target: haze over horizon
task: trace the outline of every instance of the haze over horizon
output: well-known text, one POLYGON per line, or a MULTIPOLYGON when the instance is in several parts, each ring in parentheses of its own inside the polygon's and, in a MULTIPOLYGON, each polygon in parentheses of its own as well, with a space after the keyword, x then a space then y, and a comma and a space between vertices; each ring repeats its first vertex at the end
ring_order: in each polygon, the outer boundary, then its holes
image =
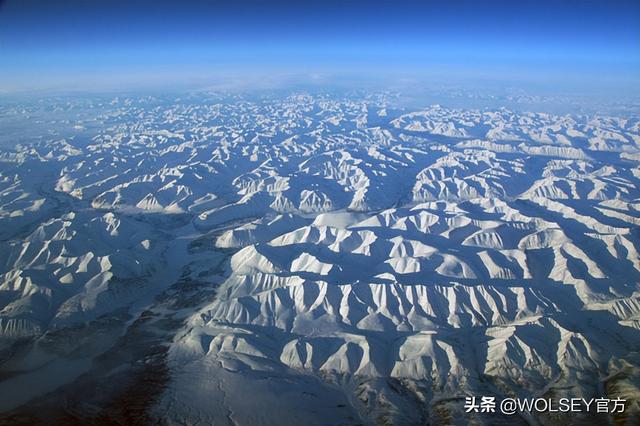
POLYGON ((33 0, 21 1, 10 0, 0 3, 0 91, 7 93, 29 90, 97 90, 152 87, 170 88, 223 83, 265 84, 290 77, 331 82, 338 75, 355 76, 359 79, 398 80, 398 76, 425 81, 472 85, 505 83, 554 91, 636 94, 640 81, 640 3, 634 1, 590 2, 469 2, 336 2, 299 3, 291 1, 270 2, 244 1, 232 5, 215 2, 136 1, 94 2, 76 0, 56 3, 33 0))

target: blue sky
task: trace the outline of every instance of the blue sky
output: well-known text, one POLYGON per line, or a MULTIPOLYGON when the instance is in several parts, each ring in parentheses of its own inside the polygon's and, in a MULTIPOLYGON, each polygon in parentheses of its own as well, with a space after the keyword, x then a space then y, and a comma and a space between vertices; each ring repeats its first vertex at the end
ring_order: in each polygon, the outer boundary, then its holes
POLYGON ((259 81, 264 76, 299 74, 309 75, 349 73, 366 77, 409 75, 426 79, 534 83, 545 83, 549 86, 568 84, 587 90, 634 90, 640 86, 640 1, 424 1, 420 2, 330 1, 237 1, 232 2, 113 0, 56 1, 6 0, 0 7, 0 90, 123 86, 127 84, 179 84, 187 82, 202 83, 222 77, 259 81))

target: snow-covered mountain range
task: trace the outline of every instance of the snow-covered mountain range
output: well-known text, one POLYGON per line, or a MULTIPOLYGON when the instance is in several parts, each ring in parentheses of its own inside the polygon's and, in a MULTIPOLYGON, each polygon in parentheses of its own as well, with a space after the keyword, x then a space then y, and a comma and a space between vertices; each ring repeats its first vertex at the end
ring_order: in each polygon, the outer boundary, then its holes
POLYGON ((75 120, 73 100, 58 100, 46 105, 6 105, 0 114, 26 114, 49 122, 56 132, 0 152, 0 394, 0 419, 6 422, 123 420, 215 425, 298 424, 569 424, 583 422, 628 422, 640 413, 640 117, 535 113, 503 109, 401 108, 386 96, 308 95, 252 97, 199 94, 169 100, 137 97, 83 101, 83 119, 75 120), (464 413, 464 398, 472 395, 563 397, 619 397, 628 401, 625 413, 613 417, 596 414, 558 417, 553 414, 506 416, 464 413), (88 390, 109 380, 103 392, 88 390))

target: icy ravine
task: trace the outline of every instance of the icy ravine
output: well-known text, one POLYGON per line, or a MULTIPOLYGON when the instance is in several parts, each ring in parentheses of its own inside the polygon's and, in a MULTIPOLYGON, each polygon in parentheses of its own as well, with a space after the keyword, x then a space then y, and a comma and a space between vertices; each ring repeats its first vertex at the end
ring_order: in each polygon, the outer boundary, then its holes
MULTIPOLYGON (((637 413, 640 339, 640 212, 639 123, 637 117, 569 116, 496 110, 463 110, 434 106, 418 111, 395 110, 384 96, 345 98, 304 95, 260 100, 196 95, 167 103, 153 98, 114 99, 112 105, 101 105, 103 128, 91 139, 52 139, 0 153, 0 328, 6 349, 16 341, 40 341, 50 335, 116 317, 125 335, 159 335, 168 377, 144 412, 177 423, 199 421, 218 424, 269 424, 303 422, 420 424, 430 422, 466 423, 461 401, 466 394, 624 396, 637 413)), ((27 382, 20 369, 39 375, 27 358, 3 360, 0 388, 27 382)), ((86 357, 96 375, 97 353, 114 354, 111 339, 86 357)), ((89 385, 69 374, 64 392, 89 385)), ((46 358, 64 360, 66 356, 48 348, 46 358)), ((45 401, 55 401, 54 382, 45 401)))
MULTIPOLYGON (((117 312, 123 307, 127 307, 129 321, 122 320, 117 329, 97 332, 101 342, 87 354, 76 356, 71 360, 59 357, 59 352, 70 354, 68 348, 60 347, 51 352, 47 347, 54 347, 58 338, 53 336, 40 341, 36 340, 30 349, 24 348, 21 363, 11 360, 4 365, 4 372, 12 376, 0 383, 0 391, 7 396, 0 403, 0 411, 12 410, 34 398, 42 396, 91 372, 93 358, 114 344, 119 332, 125 332, 130 325, 143 314, 146 309, 154 304, 154 298, 178 280, 183 265, 188 262, 187 251, 189 231, 193 230, 192 225, 176 231, 173 238, 167 238, 166 246, 154 253, 158 258, 153 261, 155 266, 148 276, 129 282, 139 284, 133 296, 114 288, 97 289, 100 295, 109 294, 107 300, 108 308, 96 306, 96 297, 91 293, 96 290, 93 285, 94 278, 88 283, 91 287, 75 296, 80 300, 73 304, 82 306, 83 323, 99 323, 101 316, 109 317, 110 313, 117 312), (32 371, 27 373, 20 372, 26 365, 32 371), (116 301, 112 299, 117 296, 121 299, 116 301), (150 284, 144 285, 145 280, 150 284)), ((70 321, 70 328, 75 328, 80 321, 76 318, 68 320, 65 316, 71 302, 67 301, 59 310, 50 327, 64 337, 65 324, 70 321)), ((100 272, 99 276, 108 276, 102 286, 109 285, 109 273, 100 272)), ((91 340, 91 335, 83 335, 82 339, 91 340)))

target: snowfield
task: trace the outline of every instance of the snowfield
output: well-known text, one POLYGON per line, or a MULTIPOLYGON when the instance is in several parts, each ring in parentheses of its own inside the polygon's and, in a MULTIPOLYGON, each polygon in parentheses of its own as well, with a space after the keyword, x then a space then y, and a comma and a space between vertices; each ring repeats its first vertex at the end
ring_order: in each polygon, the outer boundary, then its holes
MULTIPOLYGON (((129 423, 244 425, 320 424, 628 424, 640 416, 640 117, 535 113, 504 109, 401 108, 385 94, 363 96, 307 95, 249 97, 200 93, 167 100, 153 97, 96 99, 83 106, 96 113, 77 121, 68 100, 52 100, 48 108, 67 112, 69 120, 50 122, 56 133, 0 151, 0 394, 0 420, 8 423, 117 421, 129 423), (463 408, 465 395, 508 397, 619 397, 627 400, 625 414, 529 415, 467 414, 463 408)), ((47 117, 40 104, 18 106, 33 115, 47 117)), ((5 105, 0 114, 15 113, 17 106, 5 105)))

